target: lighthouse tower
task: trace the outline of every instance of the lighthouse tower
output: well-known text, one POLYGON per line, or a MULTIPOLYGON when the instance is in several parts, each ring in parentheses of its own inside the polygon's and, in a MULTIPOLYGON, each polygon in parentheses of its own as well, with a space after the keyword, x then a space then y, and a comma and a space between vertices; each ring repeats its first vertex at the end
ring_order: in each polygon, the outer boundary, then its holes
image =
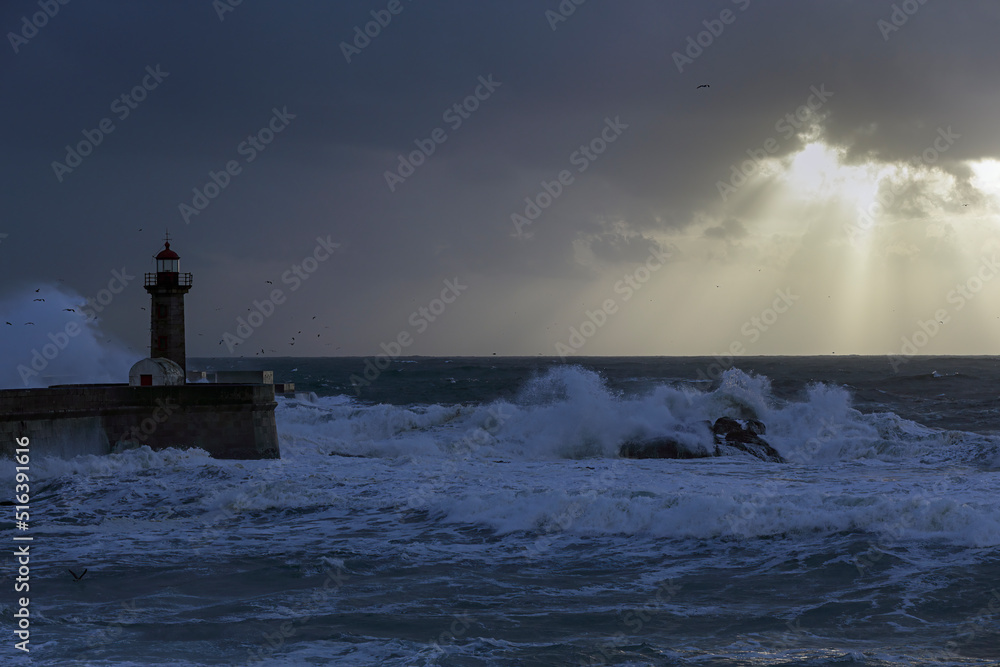
POLYGON ((151 296, 150 315, 151 319, 150 358, 166 358, 176 363, 186 372, 185 328, 184 321, 184 296, 191 287, 191 273, 179 273, 179 255, 170 248, 168 235, 164 248, 155 256, 156 266, 156 273, 146 273, 144 288, 151 296))

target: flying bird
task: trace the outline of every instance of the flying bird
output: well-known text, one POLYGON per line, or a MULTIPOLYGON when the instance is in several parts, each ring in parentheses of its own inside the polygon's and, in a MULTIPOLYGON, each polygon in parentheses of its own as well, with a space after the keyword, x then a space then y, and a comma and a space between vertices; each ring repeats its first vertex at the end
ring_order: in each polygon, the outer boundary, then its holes
POLYGON ((26 322, 25 325, 34 325, 34 323, 32 322, 26 322))
POLYGON ((702 84, 698 86, 697 85, 696 89, 707 88, 711 87, 710 86, 709 84, 702 84))
POLYGON ((63 311, 75 312, 75 309, 71 308, 65 308, 67 309, 63 309, 63 311))
POLYGON ((44 298, 37 298, 32 301, 40 302, 44 302, 45 301, 44 298))
POLYGON ((266 281, 264 281, 268 284, 273 284, 272 281, 268 280, 266 281))
POLYGON ((68 570, 72 576, 73 576, 75 581, 80 581, 86 574, 88 570, 84 568, 84 570, 80 575, 76 575, 72 570, 68 570))
POLYGON ((6 324, 12 326, 12 322, 11 324, 8 320, 6 323, 6 324))

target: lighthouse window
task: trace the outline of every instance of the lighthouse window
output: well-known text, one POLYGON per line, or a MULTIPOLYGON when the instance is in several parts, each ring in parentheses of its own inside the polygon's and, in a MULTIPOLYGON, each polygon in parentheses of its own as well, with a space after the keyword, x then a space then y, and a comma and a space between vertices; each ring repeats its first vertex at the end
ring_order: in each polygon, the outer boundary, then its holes
POLYGON ((162 319, 166 319, 168 316, 168 305, 164 304, 158 304, 156 314, 157 314, 157 318, 162 319))
POLYGON ((157 343, 157 349, 163 351, 161 350, 166 350, 167 346, 167 336, 159 336, 157 343))

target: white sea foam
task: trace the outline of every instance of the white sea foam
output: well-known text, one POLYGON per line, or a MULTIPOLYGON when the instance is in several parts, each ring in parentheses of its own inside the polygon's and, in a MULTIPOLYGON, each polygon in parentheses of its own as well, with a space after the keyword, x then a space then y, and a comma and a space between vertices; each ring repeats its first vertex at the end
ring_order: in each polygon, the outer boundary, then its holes
POLYGON ((444 488, 427 499, 428 511, 448 522, 485 525, 501 534, 525 531, 545 536, 621 534, 655 538, 738 539, 797 535, 803 537, 852 532, 873 534, 879 544, 929 539, 982 547, 1000 545, 1000 502, 994 493, 975 488, 957 476, 945 485, 935 484, 928 474, 921 489, 914 471, 883 467, 878 474, 870 474, 870 467, 840 466, 834 470, 800 470, 794 479, 766 476, 734 461, 685 462, 664 462, 628 461, 617 471, 599 465, 596 472, 554 475, 549 466, 529 477, 505 478, 505 484, 489 483, 496 473, 477 475, 475 471, 463 468, 466 493, 458 495, 444 488))
MULTIPOLYGON (((772 397, 767 379, 729 370, 716 390, 702 393, 680 386, 660 385, 639 396, 611 392, 595 372, 562 366, 534 379, 514 399, 485 405, 371 406, 340 396, 280 400, 276 414, 282 449, 281 461, 217 461, 198 450, 153 452, 145 448, 104 457, 87 456, 67 461, 39 459, 32 470, 41 483, 72 484, 81 492, 126 483, 140 505, 173 504, 182 512, 309 511, 339 517, 401 516, 422 509, 431 520, 445 524, 482 526, 501 534, 525 532, 546 543, 561 536, 634 535, 661 538, 733 539, 863 532, 885 540, 938 539, 974 546, 1000 545, 1000 495, 988 483, 993 477, 968 454, 982 436, 926 428, 890 413, 863 414, 852 408, 849 392, 841 388, 815 384, 798 400, 783 402, 772 397), (623 439, 668 434, 696 445, 709 434, 703 422, 722 416, 757 417, 769 426, 765 437, 791 460, 788 464, 766 463, 748 456, 675 461, 618 459, 615 451, 623 439)), ((92 511, 99 513, 110 491, 94 494, 92 511)))
POLYGON ((501 457, 530 460, 613 458, 624 440, 668 435, 695 449, 711 446, 708 424, 722 416, 760 419, 767 427, 765 438, 792 463, 864 460, 962 459, 976 436, 927 428, 889 413, 863 414, 852 407, 850 393, 844 388, 818 384, 810 387, 799 401, 779 401, 773 397, 768 379, 731 368, 714 391, 699 392, 685 386, 661 384, 641 395, 625 395, 611 391, 597 373, 577 367, 557 367, 529 381, 514 400, 475 406, 426 406, 360 405, 344 397, 320 398, 313 402, 291 401, 281 403, 277 414, 284 443, 292 449, 304 445, 328 453, 382 457, 467 455, 480 458, 501 457))
POLYGON ((352 470, 398 461, 404 465, 380 481, 380 506, 399 510, 422 509, 445 523, 482 525, 502 534, 524 531, 544 536, 614 534, 680 538, 727 539, 854 532, 872 533, 883 539, 941 539, 974 546, 1000 545, 1000 499, 964 481, 974 460, 970 443, 983 441, 984 436, 926 428, 890 413, 863 414, 853 408, 846 388, 812 385, 798 401, 779 401, 772 396, 767 379, 729 370, 716 390, 700 393, 681 386, 660 385, 645 394, 633 396, 612 392, 595 372, 560 366, 530 381, 513 401, 473 406, 364 406, 343 397, 321 398, 309 406, 285 401, 277 412, 284 456, 304 461, 333 453, 370 457, 352 470), (791 460, 788 464, 769 464, 747 457, 678 461, 631 461, 617 458, 617 448, 624 439, 668 434, 696 446, 709 434, 703 422, 723 416, 760 418, 769 427, 765 437, 791 460))

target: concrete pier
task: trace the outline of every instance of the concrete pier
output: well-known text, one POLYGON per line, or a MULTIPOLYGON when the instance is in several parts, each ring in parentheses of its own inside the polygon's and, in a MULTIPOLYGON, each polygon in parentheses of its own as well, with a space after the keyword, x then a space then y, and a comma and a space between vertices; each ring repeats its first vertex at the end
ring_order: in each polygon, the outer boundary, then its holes
POLYGON ((280 457, 274 413, 274 386, 269 384, 243 385, 199 384, 137 387, 124 384, 57 385, 46 389, 0 390, 0 451, 5 458, 12 458, 16 438, 27 436, 31 439, 32 454, 68 457, 84 454, 104 454, 144 445, 156 450, 172 447, 202 449, 217 459, 268 459, 280 457))

